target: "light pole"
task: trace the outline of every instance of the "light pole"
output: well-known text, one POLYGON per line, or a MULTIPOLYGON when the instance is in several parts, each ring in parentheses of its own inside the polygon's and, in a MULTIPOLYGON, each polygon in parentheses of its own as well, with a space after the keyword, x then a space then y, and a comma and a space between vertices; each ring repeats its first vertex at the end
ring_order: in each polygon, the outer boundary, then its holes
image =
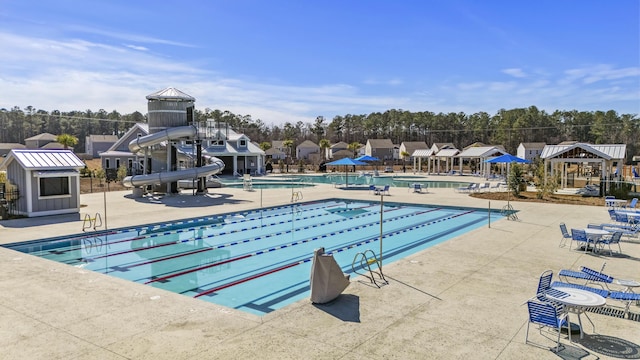
POLYGON ((383 251, 383 214, 384 194, 382 191, 380 194, 380 232, 379 239, 380 251, 379 268, 381 275, 382 273, 383 251))

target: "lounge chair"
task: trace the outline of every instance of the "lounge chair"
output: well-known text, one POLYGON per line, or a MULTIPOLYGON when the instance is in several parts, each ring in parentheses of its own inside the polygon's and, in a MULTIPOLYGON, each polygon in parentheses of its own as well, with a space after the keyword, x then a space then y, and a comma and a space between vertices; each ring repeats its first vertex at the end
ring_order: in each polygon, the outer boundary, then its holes
POLYGON ((413 186, 413 192, 416 193, 416 192, 418 193, 422 193, 422 185, 419 183, 414 183, 413 186))
POLYGON ((628 225, 620 224, 616 224, 604 223, 602 225, 604 230, 609 230, 607 231, 613 232, 620 231, 622 234, 622 236, 626 236, 628 238, 636 238, 640 232, 640 226, 633 224, 626 224, 628 225))
POLYGON ((374 185, 369 185, 369 187, 368 191, 371 193, 375 193, 376 189, 376 186, 374 185))
POLYGON ((456 192, 470 192, 475 184, 474 183, 470 183, 466 186, 456 188, 456 192))
MULTIPOLYGON (((617 300, 625 303, 624 310, 625 315, 629 313, 629 309, 632 302, 636 301, 640 301, 640 293, 635 293, 630 291, 628 286, 624 291, 604 289, 600 289, 578 284, 569 283, 563 282, 554 282, 550 287, 556 288, 560 288, 565 287, 581 289, 595 293, 607 299, 617 300)), ((607 281, 602 280, 603 283, 607 283, 607 281)))
POLYGON ((604 263, 600 271, 594 270, 583 266, 580 271, 569 270, 567 269, 562 269, 558 274, 560 279, 567 283, 571 283, 571 279, 584 280, 584 282, 582 285, 586 286, 592 282, 601 288, 604 282, 604 286, 608 288, 607 284, 612 282, 614 278, 602 273, 607 263, 604 263))
MULTIPOLYGON (((538 325, 540 330, 544 327, 552 328, 557 334, 556 347, 549 350, 557 353, 560 349, 560 336, 562 327, 568 327, 570 324, 568 313, 550 303, 531 301, 527 302, 529 317, 526 333, 525 342, 527 344, 532 344, 539 347, 547 348, 539 344, 530 341, 528 337, 529 335, 529 328, 531 323, 538 325)), ((568 331, 569 336, 569 340, 571 343, 571 331, 568 331)))
POLYGON ((374 192, 375 195, 390 195, 389 188, 390 190, 390 185, 384 185, 384 187, 382 188, 376 188, 374 192))
POLYGON ((490 184, 491 183, 487 182, 483 184, 478 185, 477 191, 489 191, 490 189, 490 184))
POLYGON ((630 209, 635 209, 636 206, 638 202, 638 198, 633 198, 630 202, 625 208, 630 209))
POLYGON ((564 222, 559 224, 562 235, 561 241, 560 242, 559 247, 564 247, 566 244, 567 239, 569 239, 569 241, 572 237, 568 232, 567 228, 564 222))
POLYGON ((577 191, 576 193, 585 196, 598 196, 600 195, 600 191, 598 187, 594 185, 587 185, 577 191))

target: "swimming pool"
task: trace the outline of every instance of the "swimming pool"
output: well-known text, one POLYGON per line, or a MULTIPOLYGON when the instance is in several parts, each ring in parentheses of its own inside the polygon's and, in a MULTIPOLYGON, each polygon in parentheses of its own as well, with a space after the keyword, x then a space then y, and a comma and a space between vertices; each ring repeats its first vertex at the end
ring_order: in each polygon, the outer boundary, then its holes
MULTIPOLYGON (((383 266, 414 253, 487 224, 488 209, 428 206, 400 203, 357 201, 348 201, 341 199, 328 200, 294 204, 178 221, 111 230, 107 233, 90 233, 4 245, 8 248, 55 261, 148 285, 259 315, 263 315, 302 299, 309 297, 309 274, 314 249, 321 247, 333 255, 345 273, 351 273, 354 256, 368 248, 379 254, 380 222, 382 217, 383 266)), ((499 212, 491 212, 492 221, 501 218, 499 212)))
MULTIPOLYGON (((348 174, 336 172, 337 173, 319 174, 303 174, 295 176, 278 176, 271 179, 285 180, 294 183, 329 184, 369 185, 383 186, 388 185, 395 187, 408 187, 414 183, 420 183, 431 188, 451 188, 455 189, 469 185, 469 182, 463 181, 453 181, 431 180, 421 176, 415 176, 403 174, 390 176, 384 175, 378 176, 374 176, 364 173, 350 173, 348 174)), ((267 176, 264 181, 269 181, 267 176)))
MULTIPOLYGON (((252 189, 272 189, 293 188, 297 188, 314 187, 316 184, 306 182, 294 181, 253 181, 251 185, 252 189)), ((237 188, 243 188, 244 186, 243 181, 225 181, 223 184, 224 187, 237 188)))

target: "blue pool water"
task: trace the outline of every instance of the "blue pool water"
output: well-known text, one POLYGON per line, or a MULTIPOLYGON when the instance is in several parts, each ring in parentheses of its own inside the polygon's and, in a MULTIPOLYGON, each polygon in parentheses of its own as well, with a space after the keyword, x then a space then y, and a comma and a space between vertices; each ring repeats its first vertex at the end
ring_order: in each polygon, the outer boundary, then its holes
MULTIPOLYGON (((299 300, 309 297, 309 279, 313 250, 324 246, 326 252, 332 254, 345 273, 351 273, 354 256, 358 253, 370 249, 379 254, 381 209, 383 226, 383 266, 414 253, 476 228, 487 225, 488 209, 428 206, 400 203, 357 201, 347 201, 340 199, 328 199, 323 201, 301 203, 178 221, 111 230, 107 233, 89 233, 4 245, 8 248, 55 261, 148 285, 259 315, 263 315, 299 300)), ((502 218, 498 212, 491 212, 491 221, 502 218)))
MULTIPOLYGON (((336 172, 337 173, 319 174, 312 175, 308 174, 293 176, 280 176, 259 178, 259 182, 266 183, 272 182, 283 183, 290 182, 293 187, 300 186, 300 184, 348 184, 349 186, 358 185, 364 186, 373 185, 380 186, 389 185, 395 187, 408 187, 414 183, 420 183, 430 188, 451 188, 455 189, 469 185, 469 182, 463 181, 451 181, 431 180, 422 176, 402 175, 389 175, 373 176, 365 174, 353 173, 348 174, 336 172)), ((223 180, 224 185, 237 183, 241 184, 243 180, 223 180)), ((256 177, 253 181, 258 181, 256 177)))
MULTIPOLYGON (((309 183, 286 181, 274 181, 252 181, 252 189, 267 189, 290 188, 297 188, 312 187, 316 185, 309 183)), ((230 182, 228 181, 224 183, 224 187, 237 188, 243 188, 244 184, 240 181, 241 182, 230 182)))

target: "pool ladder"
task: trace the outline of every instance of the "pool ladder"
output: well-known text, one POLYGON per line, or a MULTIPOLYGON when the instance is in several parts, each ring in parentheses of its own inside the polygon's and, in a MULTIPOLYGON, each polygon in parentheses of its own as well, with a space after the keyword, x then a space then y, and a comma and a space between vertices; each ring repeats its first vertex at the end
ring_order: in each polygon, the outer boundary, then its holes
POLYGON ((291 202, 297 202, 303 199, 303 196, 301 191, 294 191, 293 193, 292 191, 291 202))
POLYGON ((357 274, 363 276, 367 278, 379 288, 381 287, 376 280, 375 275, 379 277, 380 280, 384 281, 384 284, 388 284, 388 282, 383 275, 380 263, 375 254, 371 249, 368 249, 363 252, 358 252, 354 257, 352 264, 352 271, 357 274), (368 272, 368 276, 366 273, 359 273, 356 269, 358 266, 368 272), (377 266, 377 270, 374 270, 370 267, 375 264, 377 266))
POLYGON ((88 229, 93 228, 93 230, 95 230, 103 225, 102 219, 100 213, 96 213, 94 217, 92 217, 88 214, 85 214, 85 216, 83 222, 82 231, 86 231, 88 229))
POLYGON ((253 190, 252 185, 252 179, 250 175, 251 174, 244 174, 243 177, 243 190, 248 191, 249 191, 253 190))
POLYGON ((516 212, 513 207, 509 204, 507 205, 505 205, 501 210, 501 215, 505 216, 509 220, 517 221, 519 220, 516 212))

